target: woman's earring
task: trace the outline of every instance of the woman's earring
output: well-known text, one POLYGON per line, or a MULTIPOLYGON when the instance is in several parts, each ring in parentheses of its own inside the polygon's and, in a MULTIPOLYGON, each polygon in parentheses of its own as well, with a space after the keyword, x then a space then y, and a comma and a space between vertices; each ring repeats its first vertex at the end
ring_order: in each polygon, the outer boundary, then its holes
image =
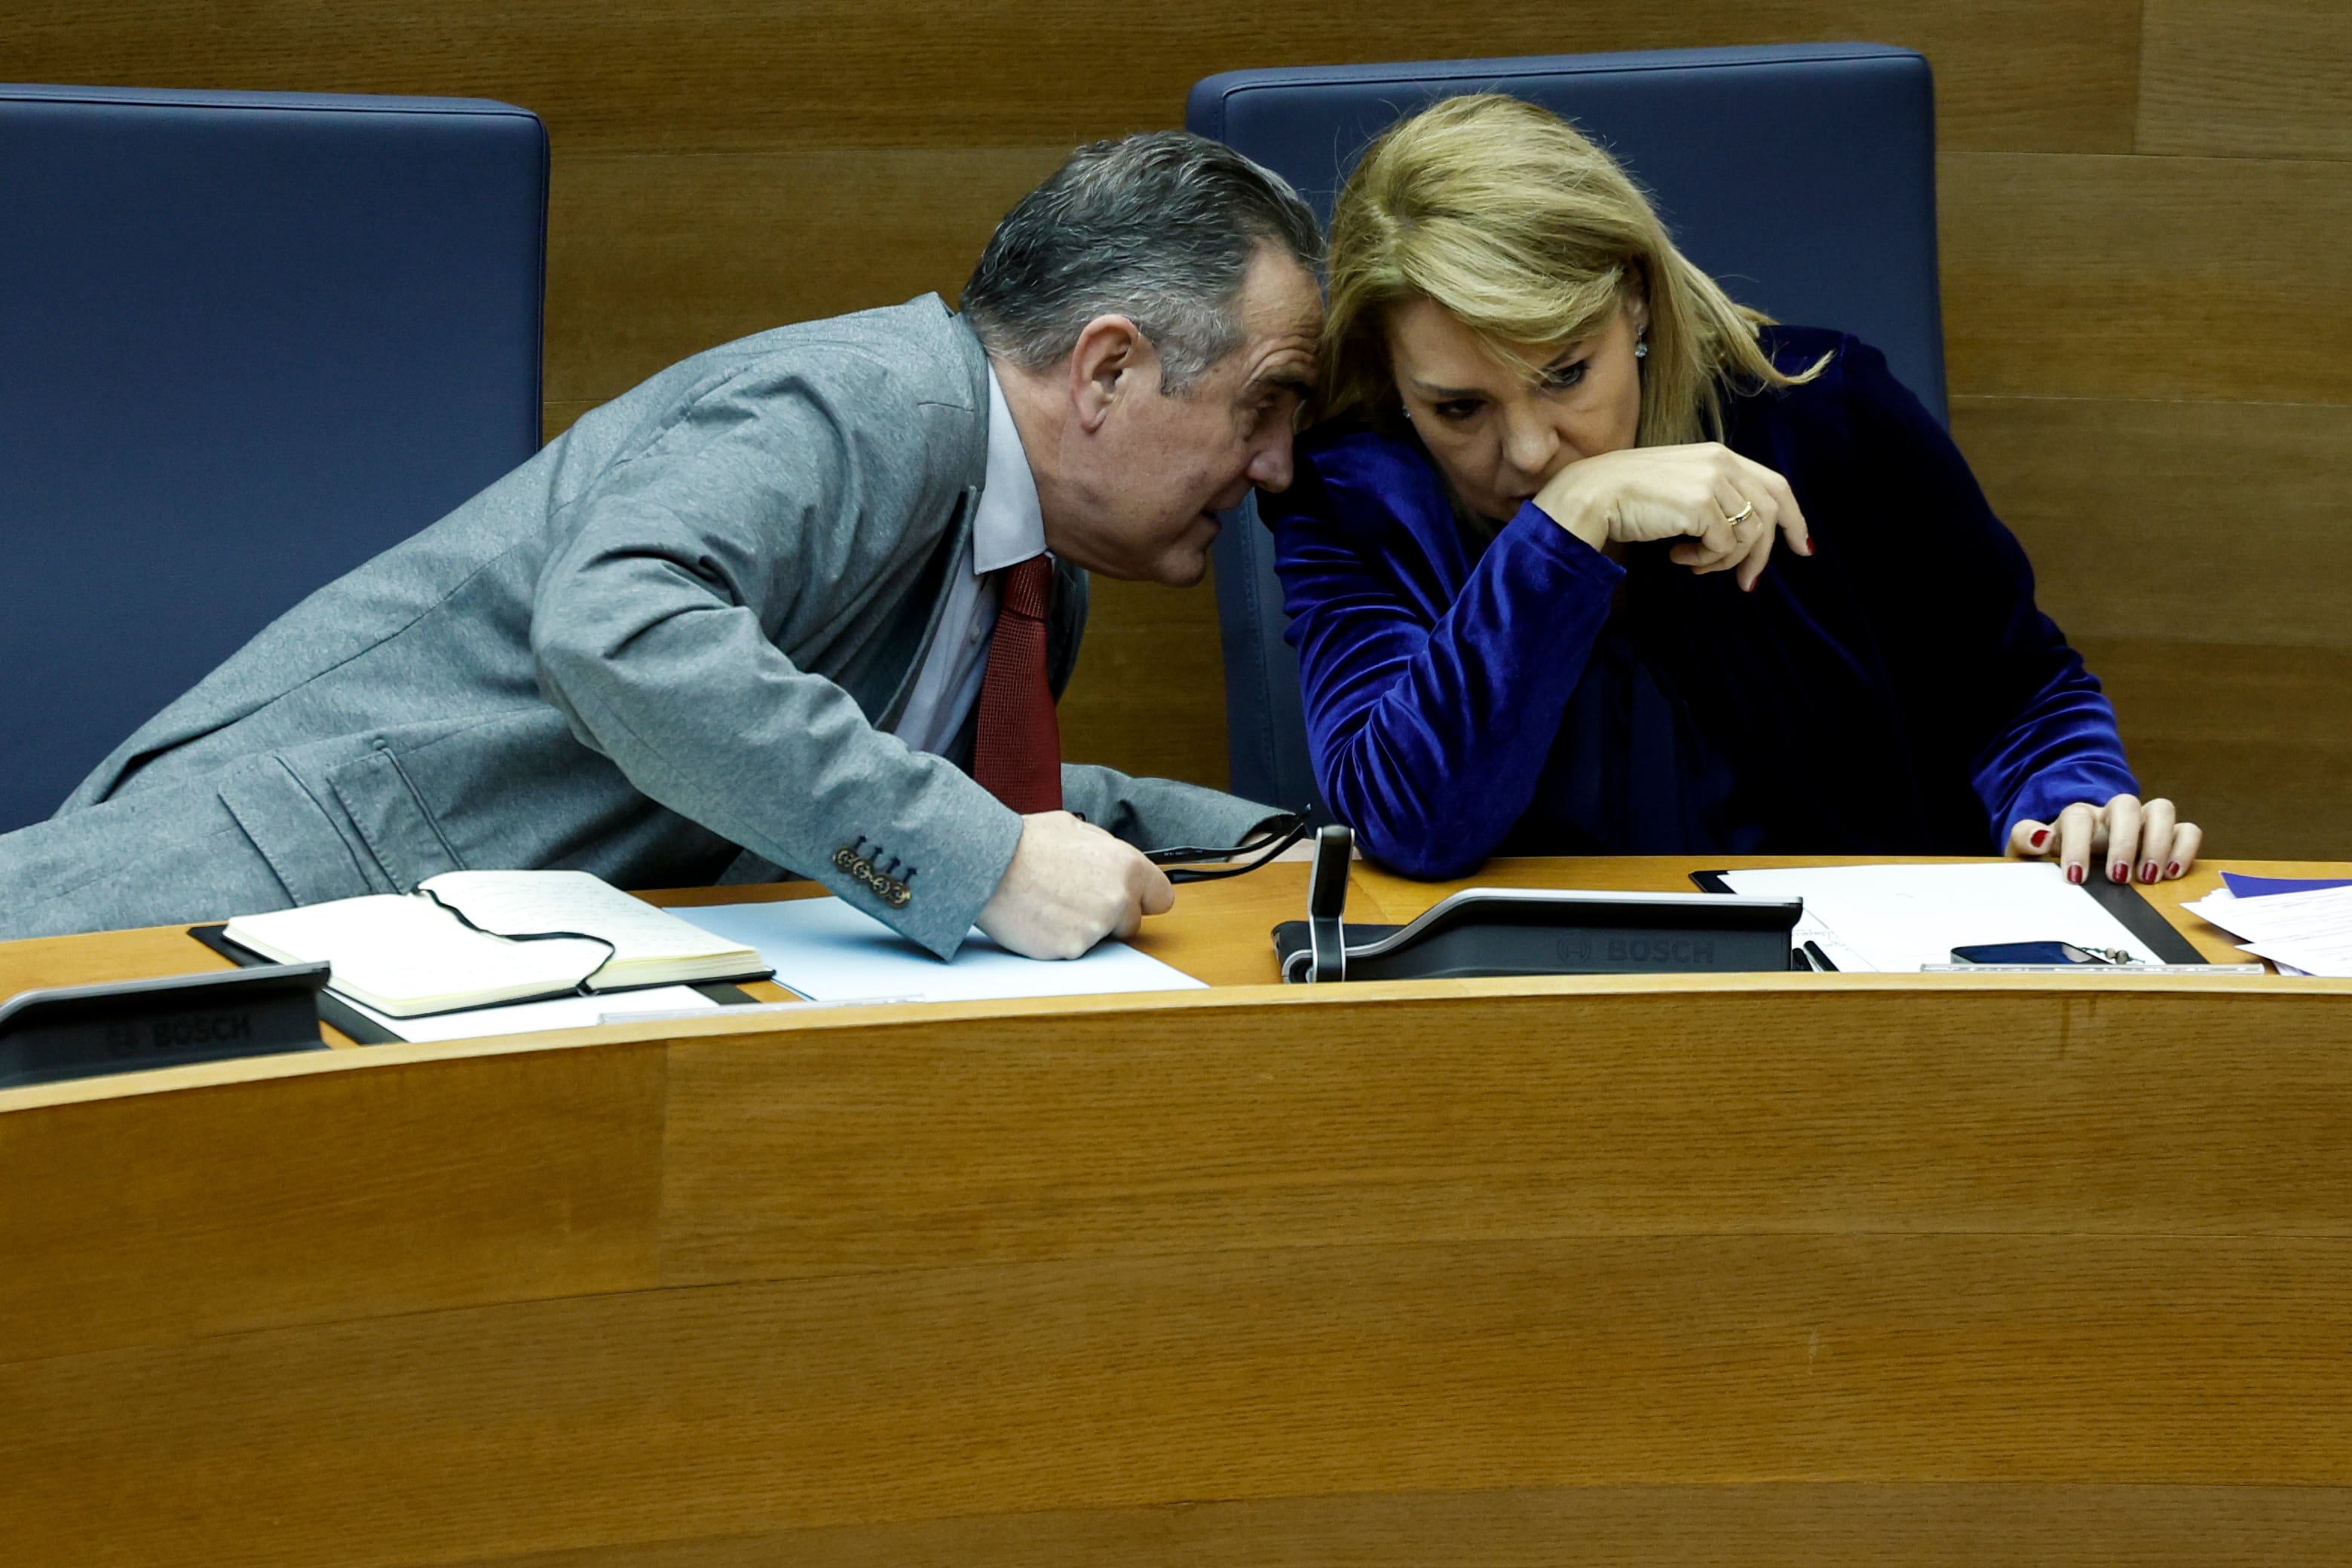
POLYGON ((1637 334, 1637 340, 1633 352, 1634 357, 1638 360, 1646 358, 1649 352, 1646 342, 1646 329, 1643 328, 1637 334))

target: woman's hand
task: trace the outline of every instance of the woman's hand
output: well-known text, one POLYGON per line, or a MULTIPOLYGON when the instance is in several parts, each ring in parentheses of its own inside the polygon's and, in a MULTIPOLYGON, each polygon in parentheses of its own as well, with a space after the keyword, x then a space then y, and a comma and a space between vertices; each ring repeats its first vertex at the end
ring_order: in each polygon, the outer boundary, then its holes
POLYGON ((2095 858, 2098 858, 2111 881, 2149 883, 2179 878, 2193 867, 2201 844, 2201 831, 2196 824, 2177 821, 2174 803, 2161 797, 2144 802, 2127 794, 2116 795, 2102 806, 2082 802, 2066 806, 2052 824, 2020 819, 2012 827, 2006 852, 2010 858, 2059 860, 2071 882, 2084 883, 2095 858))
POLYGON ((1606 543, 1686 538, 1671 552, 1672 560, 1701 574, 1736 567, 1739 588, 1750 591, 1769 562, 1777 529, 1801 555, 1813 553, 1805 521, 1788 483, 1780 474, 1715 442, 1672 447, 1633 447, 1580 459, 1563 468, 1532 498, 1537 506, 1569 531, 1598 550, 1606 543))

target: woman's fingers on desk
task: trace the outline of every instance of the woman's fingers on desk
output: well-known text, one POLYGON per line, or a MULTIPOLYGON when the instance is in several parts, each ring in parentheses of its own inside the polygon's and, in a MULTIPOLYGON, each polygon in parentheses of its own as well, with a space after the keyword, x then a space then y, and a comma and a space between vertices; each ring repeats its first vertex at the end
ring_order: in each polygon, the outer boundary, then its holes
POLYGON ((2085 803, 2077 803, 2063 809, 2057 819, 2057 858, 2069 880, 2077 883, 2086 882, 2092 855, 2099 848, 2105 825, 2103 810, 2085 803))
POLYGON ((2130 795, 2117 795, 2105 806, 2106 874, 2113 881, 2151 883, 2180 878, 2195 866, 2201 845, 2201 831, 2196 824, 2179 822, 2176 805, 2168 798, 2158 797, 2143 802, 2130 795))
POLYGON ((2136 858, 2141 841, 2142 805, 2136 795, 2119 795, 2111 798, 2105 809, 2106 824, 2104 874, 2113 882, 2126 883, 2132 879, 2136 858))
POLYGON ((2014 824, 2004 852, 2014 858, 2055 859, 2074 883, 2085 881, 2090 858, 2105 834, 2103 809, 2082 802, 2065 807, 2052 822, 2021 818, 2014 824))
POLYGON ((2175 858, 2170 853, 2176 835, 2177 823, 2175 808, 2169 800, 2158 797, 2146 801, 2141 808, 2140 828, 2136 855, 2128 857, 2119 852, 2111 854, 2110 861, 2122 863, 2126 875, 2116 879, 2152 883, 2162 879, 2166 865, 2175 858))
POLYGON ((2201 832, 2195 824, 2179 822, 2173 803, 2161 797, 2144 802, 2127 794, 2116 795, 2103 805, 2082 801, 2066 806, 2052 823, 2022 818, 2014 824, 2004 851, 2012 858, 2056 859, 2072 882, 2084 883, 2097 864, 2097 873, 2116 881, 2150 883, 2181 877, 2194 866, 2201 843, 2201 832))
POLYGON ((2170 859, 2163 873, 2167 879, 2179 878, 2193 868, 2201 849, 2201 829, 2194 823, 2180 823, 2175 828, 2170 859))

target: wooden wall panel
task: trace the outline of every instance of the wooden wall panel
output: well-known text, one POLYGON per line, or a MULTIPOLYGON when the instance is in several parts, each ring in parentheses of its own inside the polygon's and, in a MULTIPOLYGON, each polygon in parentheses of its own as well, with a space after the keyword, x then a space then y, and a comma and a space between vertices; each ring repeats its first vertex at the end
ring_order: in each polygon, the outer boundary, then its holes
POLYGON ((893 1271, 433 1312, 0 1366, 0 1455, 19 1561, 366 1567, 512 1556, 579 1545, 981 1514, 1148 1507, 1157 1500, 1777 1479, 2325 1487, 2352 1484, 2343 1412, 2352 1405, 2352 1242, 2326 1238, 1713 1235, 1177 1252, 1164 1257, 893 1271), (120 1510, 88 1477, 100 1468, 185 1506, 120 1510))
POLYGON ((1938 66, 1940 122, 1951 145, 2125 151, 2131 145, 2138 0, 2001 0, 1959 7, 1936 0, 1686 0, 1648 8, 1577 0, 1467 0, 1443 9, 1314 0, 1271 7, 1241 0, 1181 0, 1142 7, 1097 0, 986 0, 949 7, 917 0, 676 0, 657 7, 619 0, 417 0, 396 8, 338 0, 23 1, 12 6, 5 67, 12 79, 476 95, 520 102, 547 117, 562 152, 1064 143, 1181 121, 1184 94, 1199 77, 1243 67, 1855 38, 1920 47, 1938 66))
MULTIPOLYGON (((204 1089, 105 1082, 8 1096, 0 1131, 44 1141, 48 1164, 9 1167, 17 1205, 80 1243, 58 1265, 144 1292, 152 1332, 74 1344, 69 1294, 38 1354, 0 1352, 0 1562, 425 1564, 829 1529, 837 1561, 964 1517, 1001 1561, 1026 1513, 1066 1516, 1045 1563, 1079 1557, 1091 1522, 1141 1531, 1188 1499, 1264 1503, 1301 1555, 1322 1507, 1412 1521, 1437 1493, 1821 1481, 1776 1527, 1812 1508, 1844 1560, 1895 1560, 1932 1504, 1874 1510, 1855 1487, 1992 1489, 1993 1543, 2029 1523, 2000 1489, 2069 1482, 2049 1517, 2063 1539, 2194 1542, 2183 1508, 2208 1498, 2261 1543, 2328 1542, 2352 1476, 2352 1186, 2347 984, 2158 977, 2095 994, 2066 977, 1714 975, 1456 982, 1437 1000, 1382 985, 782 1016, 748 1032, 718 1020, 623 1045, 558 1039, 182 1069, 204 1089), (602 1177, 659 1218, 656 1270, 584 1267, 546 1296, 548 1257, 606 1257, 608 1206, 567 1206, 533 1162, 602 1177), (329 1310, 289 1315, 286 1284, 312 1253, 346 1263, 372 1249, 384 1258, 329 1310), (502 1275, 467 1215, 503 1184, 530 1239, 502 1275), (310 1150, 279 1173, 253 1157, 227 1175, 205 1123, 310 1150), (74 1175, 134 1163, 158 1212, 126 1226, 120 1184, 74 1175), (2146 1536, 2115 1535, 2105 1511, 2158 1485, 2146 1536), (268 1242, 287 1260, 216 1287, 205 1248, 242 1268, 268 1242), (470 1303, 422 1300, 417 1280, 470 1278, 470 1303), (581 1114, 598 1070, 623 1114, 581 1114), (2224 1490, 2279 1488, 2272 1509, 2224 1490)), ((1486 1539, 1576 1552, 1539 1499, 1496 1510, 1486 1539)), ((1633 1549, 1685 1513, 1627 1491, 1614 1524, 1633 1549)), ((1698 1507, 1688 1529, 1738 1529, 1738 1512, 1698 1507)))
POLYGON ((555 159, 551 196, 545 386, 551 403, 584 406, 614 396, 671 363, 713 345, 781 324, 895 303, 934 290, 953 302, 1002 213, 1055 166, 1067 147, 1033 146, 671 155, 577 154, 555 159))
POLYGON ((885 1528, 814 1529, 750 1537, 562 1552, 501 1560, 494 1568, 1555 1568, 1565 1561, 1597 1568, 1978 1568, 1991 1563, 2044 1563, 2161 1568, 2236 1568, 2352 1560, 2352 1491, 2301 1488, 1759 1483, 1706 1487, 1655 1486, 1202 1501, 1160 1508, 938 1520, 885 1528))
POLYGON ((2206 827, 2210 856, 2352 857, 2352 652, 2333 648, 2084 637, 2077 645, 2105 684, 2116 707, 2130 762, 2147 791, 2174 798, 2186 815, 2206 827))
POLYGON ((0 1115, 0 1189, 17 1195, 0 1214, 0 1363, 395 1311, 646 1287, 654 1279, 665 1059, 658 1045, 577 1052, 559 1066, 488 1056, 453 1068, 394 1068, 301 1076, 276 1089, 277 1116, 259 1121, 238 1093, 198 1090, 0 1115), (216 1215, 242 1215, 234 1228, 216 1230, 216 1215))
POLYGON ((2352 158, 2352 8, 2332 0, 2148 0, 2144 15, 2143 72, 2136 149, 2141 153, 2270 158, 2291 157, 2352 158))
POLYGON ((1805 993, 1744 990, 1676 996, 1584 994, 1573 1002, 1574 1050, 1559 1046, 1561 997, 1489 1003, 1467 1037, 1457 999, 1393 996, 1318 1018, 1312 1042, 1267 1054, 1283 1004, 1259 1005, 1213 1033, 1179 1012, 1123 1019, 1118 1052, 1106 1057, 1095 1020, 1018 1018, 795 1037, 787 1063, 715 1041, 673 1047, 662 1251, 665 1285, 1078 1258, 1140 1258, 1208 1249, 1698 1234, 1947 1234, 2007 1227, 2072 1235, 2352 1235, 2352 1172, 2341 1163, 2352 1068, 2334 1047, 2296 1044, 2290 1013, 2257 1045, 2242 997, 2165 998, 2162 1047, 2140 1035, 2150 1015, 2015 992, 1930 1017, 1903 994, 1844 995, 1833 1015, 1805 993), (2246 1038, 2244 1060, 2222 1071, 2210 1040, 2246 1038), (928 1087, 952 1079, 968 1091, 946 1105, 928 1087), (2184 1100, 2179 1084, 2201 1072, 2203 1089, 2184 1100), (1424 1084, 1407 1104, 1393 1085, 1424 1084))
POLYGON ((2279 404, 1960 397, 1955 401, 1953 427, 1994 505, 2023 542, 2036 567, 2039 599, 2107 684, 2133 765, 2147 793, 2169 795, 2207 830, 2208 852, 2222 856, 2352 855, 2352 534, 2337 493, 2352 459, 2352 406, 2279 404))
MULTIPOLYGON (((2352 406, 2277 403, 2138 402, 2029 397, 1955 399, 1952 427, 1994 507, 2025 544, 2036 570, 2040 602, 2070 634, 2090 637, 2352 647, 2352 511, 2347 511, 2347 476, 2352 473, 2352 406)), ((2347 310, 2343 343, 2352 343, 2352 310, 2347 310)))
POLYGON ((1181 778, 1221 788, 1229 782, 1223 660, 1213 579, 1187 589, 1092 579, 1089 622, 1076 670, 1058 706, 1066 758, 1115 767, 1130 774, 1181 778))
POLYGON ((1949 387, 1955 395, 2352 403, 2352 163, 1950 153, 1939 161, 1941 240, 1949 387))

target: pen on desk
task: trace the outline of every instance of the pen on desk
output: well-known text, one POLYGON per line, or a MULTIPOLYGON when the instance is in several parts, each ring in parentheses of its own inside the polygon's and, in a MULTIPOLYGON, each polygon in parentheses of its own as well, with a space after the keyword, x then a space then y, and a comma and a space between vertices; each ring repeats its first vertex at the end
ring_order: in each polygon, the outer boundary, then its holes
POLYGON ((1838 973, 1837 965, 1832 963, 1818 943, 1811 940, 1807 940, 1802 945, 1814 969, 1826 973, 1838 973))

